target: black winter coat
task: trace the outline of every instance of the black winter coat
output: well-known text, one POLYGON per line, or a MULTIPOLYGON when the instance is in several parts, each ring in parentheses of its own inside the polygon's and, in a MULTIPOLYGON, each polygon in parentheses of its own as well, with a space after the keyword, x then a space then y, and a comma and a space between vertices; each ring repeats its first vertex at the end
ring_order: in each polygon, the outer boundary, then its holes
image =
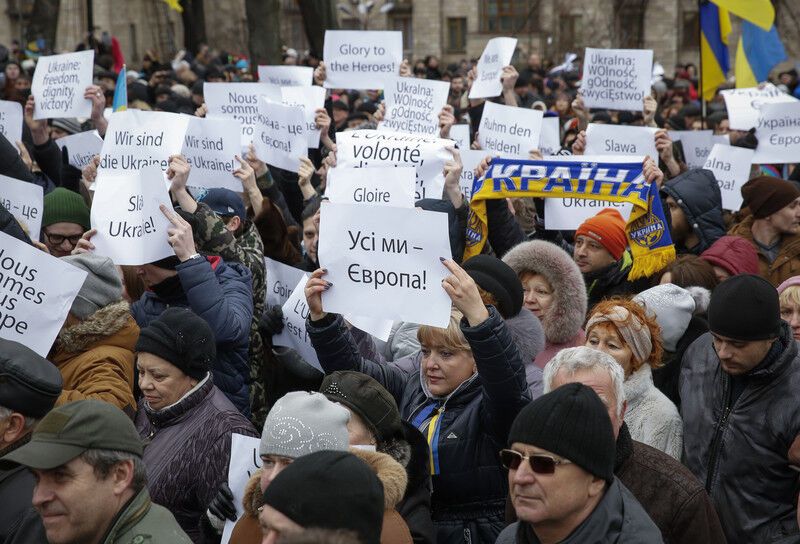
POLYGON ((601 300, 615 296, 623 296, 636 294, 650 287, 650 278, 642 278, 632 281, 627 279, 632 263, 630 254, 627 250, 619 261, 593 273, 584 274, 588 298, 588 315, 591 315, 592 309, 601 300))
POLYGON ((504 526, 504 503, 508 490, 507 477, 497 454, 505 446, 510 426, 519 411, 530 400, 524 369, 518 349, 497 310, 490 306, 488 320, 472 328, 463 320, 460 327, 471 347, 478 371, 445 399, 432 397, 419 373, 409 373, 395 365, 383 365, 363 359, 341 316, 330 315, 318 322, 307 321, 307 331, 324 371, 355 370, 366 373, 381 383, 395 397, 402 416, 419 428, 432 444, 432 513, 439 544, 470 542, 493 543, 504 526))
MULTIPOLYGON (((4 542, 13 532, 20 522, 24 513, 30 508, 35 482, 32 472, 25 466, 1 466, 0 471, 0 518, 0 542, 4 542)), ((27 438, 23 439, 4 450, 0 451, 0 457, 28 442, 27 438)))
POLYGON ((704 169, 694 169, 683 173, 664 184, 661 193, 672 197, 685 214, 688 224, 699 239, 699 243, 695 247, 689 248, 675 247, 679 252, 699 255, 708 248, 718 239, 726 234, 726 229, 722 214, 722 205, 720 188, 712 172, 704 169))
POLYGON ((665 350, 662 358, 663 366, 652 371, 654 385, 672 401, 679 410, 681 406, 679 390, 679 381, 683 357, 685 352, 692 343, 709 330, 707 321, 700 316, 692 316, 687 329, 677 344, 675 352, 669 352, 665 350))

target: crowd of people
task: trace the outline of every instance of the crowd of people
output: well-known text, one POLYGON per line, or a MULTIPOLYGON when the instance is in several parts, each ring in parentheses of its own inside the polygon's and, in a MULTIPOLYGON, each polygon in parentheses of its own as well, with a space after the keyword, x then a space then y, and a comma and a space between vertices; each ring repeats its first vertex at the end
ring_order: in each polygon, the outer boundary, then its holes
MULTIPOLYGON (((104 136, 117 82, 114 55, 100 55, 86 98, 93 102, 90 119, 34 119, 30 64, 6 57, 2 98, 24 105, 23 139, 17 143, 0 136, 0 173, 44 188, 41 237, 32 236, 0 205, 1 231, 87 272, 87 276, 47 357, 15 341, 0 340, 0 543, 63 543, 220 542, 226 522, 234 522, 230 543, 582 543, 586 542, 699 543, 800 542, 800 395, 800 168, 753 164, 741 210, 724 210, 719 185, 710 170, 688 168, 681 143, 672 141, 667 130, 711 129, 739 147, 756 148, 755 131, 732 131, 719 92, 701 115, 695 65, 678 66, 673 75, 655 81, 639 112, 588 109, 580 96, 581 62, 557 66, 532 53, 523 66, 503 68, 500 104, 539 110, 559 120, 560 154, 583 155, 589 122, 653 127, 658 157, 648 157, 642 167, 647 181, 657 184, 678 258, 653 275, 633 280, 625 219, 616 209, 603 209, 570 232, 545 229, 543 198, 487 200, 488 243, 482 254, 463 259, 469 203, 458 187, 463 166, 456 151, 446 166, 444 198, 417 202, 420 207, 447 212, 453 253, 442 288, 453 304, 446 328, 396 321, 385 343, 350 325, 344 316, 324 311, 322 293, 335 288, 319 258, 320 210, 329 170, 336 167, 336 138, 341 132, 375 128, 385 114, 380 91, 330 89, 315 121, 322 132, 319 149, 310 149, 295 173, 266 164, 252 145, 235 172, 242 191, 217 188, 194 194, 187 186, 191 165, 182 155, 171 156, 167 172, 174 209, 165 208, 174 256, 138 266, 120 266, 95 251, 90 210, 99 157, 79 171, 56 140, 91 129, 104 136), (308 272, 306 329, 323 372, 307 364, 297 352, 271 343, 286 325, 281 307, 267 305, 265 257, 308 272), (259 467, 243 489, 229 489, 232 435, 259 437, 259 467)), ((203 83, 253 81, 251 66, 205 46, 165 64, 151 51, 138 71, 127 70, 128 108, 204 116, 203 83)), ((448 138, 453 125, 468 125, 473 150, 485 100, 467 98, 476 76, 475 60, 444 66, 434 56, 401 65, 401 76, 449 81, 448 102, 439 115, 440 137, 448 138)), ((324 61, 286 49, 283 63, 313 66, 317 86, 327 79, 324 61)), ((800 96, 797 71, 775 74, 780 91, 800 96)), ((488 152, 474 178, 484 175, 494 159, 488 152)), ((530 158, 542 158, 533 144, 530 158)))

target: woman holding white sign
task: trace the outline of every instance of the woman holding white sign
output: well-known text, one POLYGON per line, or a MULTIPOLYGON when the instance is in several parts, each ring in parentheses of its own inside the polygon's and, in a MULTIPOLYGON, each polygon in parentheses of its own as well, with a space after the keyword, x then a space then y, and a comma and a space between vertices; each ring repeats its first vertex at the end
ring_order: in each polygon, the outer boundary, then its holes
POLYGON ((530 400, 521 356, 503 319, 495 307, 484 305, 475 282, 455 261, 442 259, 451 274, 441 284, 455 305, 448 327, 443 329, 423 325, 417 332, 422 348, 414 357, 414 372, 408 372, 395 365, 382 365, 362 358, 342 316, 323 312, 321 293, 333 286, 323 278, 326 271, 321 269, 314 272, 304 288, 310 313, 306 326, 322 367, 328 373, 340 370, 357 370, 372 376, 390 392, 397 402, 402 416, 426 436, 431 450, 430 463, 433 486, 432 515, 437 532, 437 542, 493 542, 504 526, 504 514, 507 479, 495 452, 505 444, 509 427, 519 410, 530 400))

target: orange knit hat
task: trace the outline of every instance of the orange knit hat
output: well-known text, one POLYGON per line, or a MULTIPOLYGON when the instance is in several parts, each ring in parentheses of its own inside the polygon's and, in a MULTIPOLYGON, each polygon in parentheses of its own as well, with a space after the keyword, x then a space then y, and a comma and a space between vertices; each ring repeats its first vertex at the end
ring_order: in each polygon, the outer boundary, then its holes
POLYGON ((626 223, 622 216, 617 210, 611 208, 607 208, 602 210, 596 215, 588 219, 580 225, 575 234, 576 237, 580 235, 588 236, 600 244, 617 260, 621 258, 627 246, 627 239, 625 231, 626 223))

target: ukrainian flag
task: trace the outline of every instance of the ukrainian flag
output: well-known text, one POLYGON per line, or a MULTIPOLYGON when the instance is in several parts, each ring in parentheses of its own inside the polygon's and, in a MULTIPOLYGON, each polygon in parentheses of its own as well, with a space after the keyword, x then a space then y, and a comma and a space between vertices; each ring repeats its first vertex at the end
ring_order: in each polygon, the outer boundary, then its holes
POLYGON ((742 34, 738 44, 736 55, 735 74, 737 88, 755 87, 762 82, 767 81, 770 70, 779 63, 788 59, 774 24, 768 32, 746 20, 742 20, 742 34))
POLYGON ((123 111, 127 111, 127 100, 128 96, 127 89, 127 82, 126 67, 124 64, 119 74, 117 80, 113 99, 112 112, 123 111))
POLYGON ((719 86, 725 82, 730 66, 728 47, 728 36, 731 31, 730 17, 728 10, 706 0, 700 6, 701 44, 701 61, 702 65, 701 84, 702 97, 706 100, 712 100, 719 86))

